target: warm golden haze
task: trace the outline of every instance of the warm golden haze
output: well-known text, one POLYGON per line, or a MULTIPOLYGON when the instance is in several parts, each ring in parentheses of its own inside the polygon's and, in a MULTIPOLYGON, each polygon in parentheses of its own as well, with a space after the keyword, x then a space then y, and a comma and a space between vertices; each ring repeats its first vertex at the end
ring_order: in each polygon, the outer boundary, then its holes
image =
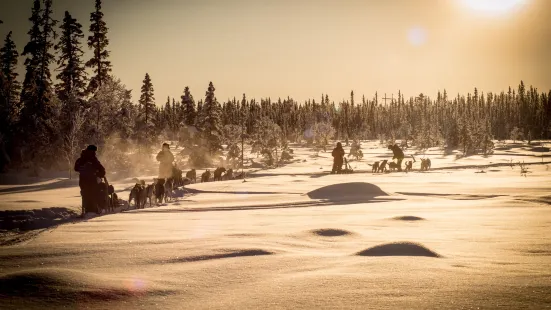
POLYGON ((551 276, 549 230, 551 222, 551 40, 551 0, 501 1, 422 0, 29 0, 0 3, 0 31, 10 30, 0 44, 0 309, 349 309, 543 309, 551 305, 551 276))
POLYGON ((526 0, 459 0, 464 2, 464 4, 473 9, 479 11, 487 13, 498 14, 509 12, 513 10, 517 9, 523 5, 528 1, 526 0))
MULTIPOLYGON (((178 98, 186 85, 196 97, 202 97, 210 80, 217 86, 219 100, 238 97, 245 93, 251 98, 285 98, 289 96, 301 102, 327 93, 335 101, 347 98, 351 89, 370 98, 376 93, 397 94, 399 89, 409 97, 424 92, 434 98, 437 91, 445 89, 451 94, 472 92, 475 87, 484 92, 497 92, 519 84, 520 79, 542 90, 551 87, 551 64, 549 60, 551 29, 551 0, 512 1, 508 0, 395 0, 291 1, 243 0, 179 1, 173 0, 151 1, 138 0, 134 1, 105 1, 104 8, 114 74, 133 90, 133 100, 137 102, 143 76, 148 71, 154 84, 157 105, 164 104, 167 96, 178 98), (506 12, 496 16, 491 12, 506 12)), ((20 50, 28 41, 29 19, 32 0, 4 1, 0 4, 0 38, 13 29, 15 42, 20 50)), ((94 6, 93 1, 55 0, 54 15, 59 20, 63 20, 63 11, 68 10, 88 30, 89 16, 94 6)), ((85 49, 88 58, 91 51, 85 49)))

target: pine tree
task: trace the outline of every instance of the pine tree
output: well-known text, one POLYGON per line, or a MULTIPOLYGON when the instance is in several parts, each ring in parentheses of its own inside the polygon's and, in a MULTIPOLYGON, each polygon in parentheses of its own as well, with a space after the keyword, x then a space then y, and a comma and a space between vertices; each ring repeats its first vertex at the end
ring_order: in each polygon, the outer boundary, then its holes
POLYGON ((0 171, 12 162, 8 151, 12 143, 14 132, 14 124, 16 123, 19 110, 18 98, 20 86, 17 80, 17 74, 15 70, 17 65, 17 60, 18 54, 14 43, 11 39, 11 31, 6 38, 4 46, 0 50, 0 171))
POLYGON ((36 84, 38 73, 38 65, 40 57, 40 40, 42 36, 41 25, 41 7, 40 0, 34 0, 31 17, 28 19, 32 22, 32 26, 28 33, 30 37, 29 41, 24 48, 22 55, 27 57, 24 63, 26 68, 26 72, 21 93, 21 101, 23 105, 27 102, 32 102, 32 97, 36 92, 37 88, 36 84))
POLYGON ((25 63, 27 71, 22 91, 22 107, 19 125, 21 136, 19 140, 32 147, 28 148, 28 155, 33 164, 46 164, 48 156, 56 156, 51 152, 43 152, 56 138, 57 132, 54 97, 52 93, 51 80, 51 75, 49 67, 54 58, 50 52, 56 35, 54 29, 56 21, 52 19, 52 0, 44 0, 44 9, 40 10, 40 2, 36 0, 33 7, 31 20, 33 24, 30 33, 30 41, 26 46, 23 54, 29 55, 25 63))
POLYGON ((154 138, 154 122, 156 114, 156 111, 153 85, 150 77, 148 73, 146 73, 141 90, 141 95, 139 100, 140 110, 140 117, 139 126, 138 132, 140 132, 140 137, 139 141, 143 144, 152 142, 154 138))
POLYGON ((39 93, 41 97, 46 96, 50 96, 52 93, 52 85, 50 68, 50 64, 55 60, 54 56, 50 51, 54 46, 54 41, 56 38, 56 33, 54 28, 58 22, 52 18, 53 11, 52 4, 52 0, 44 0, 45 7, 42 16, 42 35, 40 43, 41 53, 40 67, 39 84, 39 93))
POLYGON ((56 93, 59 99, 63 102, 67 101, 70 94, 74 94, 78 98, 82 98, 85 94, 85 87, 86 73, 81 60, 83 53, 80 40, 84 37, 81 24, 66 11, 61 28, 62 32, 59 43, 54 48, 60 52, 58 63, 60 72, 56 77, 60 81, 56 86, 56 93))
POLYGON ((167 101, 163 110, 163 129, 166 129, 167 126, 171 131, 173 128, 172 124, 173 118, 171 104, 170 96, 168 96, 167 99, 167 101))
POLYGON ((196 125, 197 111, 196 113, 195 103, 193 97, 190 92, 189 87, 185 87, 184 93, 185 94, 181 96, 181 102, 183 113, 183 118, 184 124, 188 126, 192 126, 196 125))
POLYGON ((56 93, 61 102, 61 106, 60 125, 65 136, 63 146, 69 167, 69 174, 71 178, 71 163, 78 150, 78 146, 81 141, 82 133, 82 128, 85 118, 85 112, 82 107, 83 99, 85 92, 85 84, 86 74, 81 59, 83 53, 80 41, 84 36, 81 30, 82 26, 66 10, 61 28, 62 32, 59 43, 54 48, 61 52, 57 61, 59 73, 57 74, 58 83, 55 87, 56 93))
POLYGON ((210 82, 208 89, 205 95, 206 96, 203 108, 202 115, 201 123, 199 123, 199 127, 202 131, 204 141, 207 143, 208 149, 211 154, 213 154, 221 148, 221 140, 222 136, 220 115, 221 111, 220 107, 215 97, 214 93, 215 89, 212 82, 210 82))
POLYGON ((203 103, 202 99, 200 99, 197 104, 197 111, 195 121, 195 126, 199 128, 200 130, 200 127, 203 123, 204 116, 203 103))
POLYGON ((135 108, 131 100, 132 98, 131 90, 124 90, 124 92, 120 109, 119 126, 120 137, 125 140, 129 139, 132 134, 132 126, 134 121, 134 117, 136 113, 135 108))
POLYGON ((175 98, 172 98, 172 112, 171 112, 173 117, 172 122, 172 130, 175 134, 179 129, 182 121, 181 116, 180 110, 181 112, 180 103, 175 100, 175 98))
POLYGON ((11 126, 14 122, 19 111, 19 95, 21 86, 17 79, 18 74, 16 70, 19 55, 14 42, 11 38, 12 33, 11 30, 5 38, 4 45, 0 50, 0 73, 2 80, 0 83, 0 91, 2 94, 2 99, 0 99, 0 121, 2 124, 2 132, 6 132, 3 127, 6 126, 11 126))
POLYGON ((104 14, 101 11, 101 0, 96 0, 95 5, 95 11, 92 13, 90 18, 91 24, 89 29, 92 34, 88 38, 88 46, 93 50, 93 57, 86 63, 86 67, 92 68, 95 75, 91 78, 88 87, 88 92, 92 93, 96 91, 108 77, 109 73, 112 69, 111 66, 111 62, 107 60, 110 53, 107 49, 109 42, 107 35, 108 29, 104 20, 103 19, 104 14))

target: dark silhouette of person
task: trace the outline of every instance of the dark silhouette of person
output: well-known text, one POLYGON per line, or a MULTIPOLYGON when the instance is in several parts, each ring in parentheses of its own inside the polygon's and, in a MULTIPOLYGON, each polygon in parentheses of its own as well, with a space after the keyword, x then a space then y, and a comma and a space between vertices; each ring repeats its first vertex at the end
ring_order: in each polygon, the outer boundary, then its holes
POLYGON ((404 158, 404 154, 403 152, 397 144, 393 144, 395 145, 390 145, 389 144, 388 149, 393 151, 393 155, 394 155, 392 159, 394 160, 395 158, 397 159, 398 171, 402 171, 401 165, 402 161, 404 158))
POLYGON ((84 212, 94 212, 98 213, 99 193, 99 182, 98 178, 102 178, 105 177, 105 169, 99 161, 96 156, 97 147, 94 145, 89 145, 87 148, 81 151, 81 155, 75 163, 74 170, 79 173, 79 185, 81 190, 82 204, 84 212))
POLYGON ((340 173, 342 168, 343 163, 343 159, 345 154, 344 148, 343 150, 342 145, 339 141, 334 149, 333 148, 332 155, 334 159, 333 162, 332 174, 336 173, 340 173))
POLYGON ((161 151, 156 155, 156 160, 160 162, 159 167, 159 179, 166 180, 173 177, 173 165, 174 157, 171 151, 170 152, 170 147, 168 143, 163 143, 161 151))

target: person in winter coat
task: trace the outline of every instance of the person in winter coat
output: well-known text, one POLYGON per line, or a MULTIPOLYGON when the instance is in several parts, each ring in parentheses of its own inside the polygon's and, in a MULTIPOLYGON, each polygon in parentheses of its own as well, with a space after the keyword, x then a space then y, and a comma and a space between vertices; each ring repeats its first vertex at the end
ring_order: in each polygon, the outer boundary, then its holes
POLYGON ((404 158, 404 154, 403 152, 397 144, 393 144, 395 145, 390 145, 389 144, 388 149, 393 151, 393 155, 394 155, 392 159, 394 160, 395 158, 397 159, 398 171, 402 171, 401 166, 402 161, 404 158))
POLYGON ((340 172, 342 168, 343 162, 343 158, 345 154, 345 152, 340 142, 338 142, 336 147, 333 149, 332 153, 333 159, 334 157, 333 163, 332 174, 340 172))
POLYGON ((87 148, 81 151, 81 155, 75 163, 74 170, 79 173, 79 186, 81 190, 82 204, 84 212, 98 212, 99 194, 99 185, 98 178, 102 178, 105 177, 105 169, 99 161, 96 156, 97 147, 94 145, 89 145, 87 148))
POLYGON ((160 162, 159 167, 159 179, 163 179, 166 180, 173 177, 173 165, 174 157, 170 150, 169 144, 165 143, 164 143, 162 147, 162 150, 157 154, 156 159, 156 160, 160 162))

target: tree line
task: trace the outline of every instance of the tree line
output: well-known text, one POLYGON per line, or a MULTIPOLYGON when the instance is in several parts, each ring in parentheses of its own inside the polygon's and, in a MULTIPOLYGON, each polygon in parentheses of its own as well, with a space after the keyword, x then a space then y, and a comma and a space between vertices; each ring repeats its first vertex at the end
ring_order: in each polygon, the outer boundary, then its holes
POLYGON ((138 102, 133 102, 131 93, 122 82, 111 74, 112 66, 109 57, 108 28, 102 12, 101 0, 95 0, 95 9, 90 15, 90 27, 86 42, 93 57, 84 61, 84 34, 81 24, 66 11, 62 23, 52 18, 52 0, 34 0, 30 19, 29 40, 20 54, 9 32, 0 51, 0 168, 11 168, 65 166, 73 161, 85 143, 95 143, 105 152, 112 152, 109 160, 116 160, 115 144, 123 152, 131 140, 146 155, 149 147, 162 140, 176 140, 193 150, 188 154, 192 165, 205 165, 225 147, 228 159, 240 158, 244 142, 251 145, 254 151, 277 161, 289 142, 305 142, 324 148, 332 139, 348 141, 378 139, 385 143, 393 143, 398 140, 421 149, 438 146, 451 149, 458 148, 466 155, 479 153, 488 154, 493 151, 493 139, 551 139, 551 92, 542 92, 521 82, 516 88, 499 93, 482 93, 475 88, 473 93, 450 97, 445 90, 434 99, 422 94, 407 98, 400 92, 389 104, 376 94, 371 98, 357 99, 352 91, 348 100, 333 102, 327 94, 301 103, 289 98, 248 99, 246 95, 221 102, 216 98, 214 84, 210 82, 204 95, 196 102, 188 86, 184 88, 179 98, 167 98, 165 105, 157 105, 152 78, 146 72, 138 102), (20 56, 24 59, 25 75, 20 83, 16 69, 20 56), (56 84, 52 80, 50 68, 56 66, 56 84))

